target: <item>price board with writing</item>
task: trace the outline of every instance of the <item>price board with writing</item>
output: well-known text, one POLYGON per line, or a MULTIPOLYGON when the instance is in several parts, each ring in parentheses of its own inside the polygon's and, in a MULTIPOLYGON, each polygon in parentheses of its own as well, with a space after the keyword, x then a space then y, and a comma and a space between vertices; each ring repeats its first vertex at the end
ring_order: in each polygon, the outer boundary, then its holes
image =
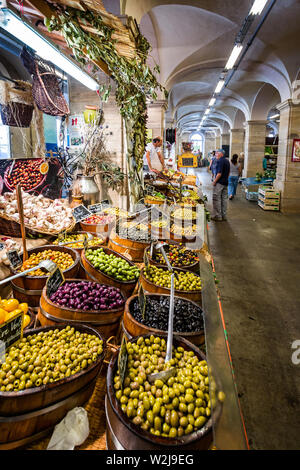
POLYGON ((0 325, 0 342, 5 345, 6 350, 15 343, 20 340, 23 336, 23 321, 24 313, 22 312, 0 325))
POLYGON ((89 211, 93 214, 97 214, 102 212, 103 208, 103 207, 102 203, 97 203, 99 204, 96 204, 88 206, 89 211))
POLYGON ((93 214, 83 205, 79 205, 72 210, 73 215, 74 219, 75 217, 76 223, 81 221, 87 218, 93 214))
POLYGON ((50 276, 47 281, 46 286, 47 296, 48 298, 57 291, 60 286, 65 282, 65 279, 63 274, 59 267, 56 268, 50 276))
POLYGON ((126 340, 124 335, 123 338, 118 357, 118 367, 120 376, 121 386, 123 389, 123 385, 126 373, 128 360, 127 345, 126 340))
POLYGON ((8 259, 13 269, 17 268, 18 267, 22 264, 22 260, 18 252, 19 251, 14 250, 10 250, 7 254, 8 259))

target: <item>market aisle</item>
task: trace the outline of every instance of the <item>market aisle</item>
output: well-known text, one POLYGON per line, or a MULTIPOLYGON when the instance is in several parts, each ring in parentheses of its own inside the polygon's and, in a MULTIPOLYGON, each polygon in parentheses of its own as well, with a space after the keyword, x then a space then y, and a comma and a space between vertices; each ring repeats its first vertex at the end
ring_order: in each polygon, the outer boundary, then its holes
MULTIPOLYGON (((239 394, 249 440, 253 449, 300 449, 300 424, 299 420, 300 398, 300 365, 292 365, 292 342, 300 338, 300 323, 299 319, 300 305, 300 252, 299 247, 300 215, 286 215, 263 211, 254 203, 249 202, 244 198, 239 184, 237 199, 228 202, 228 222, 210 222, 209 227, 210 247, 213 255, 222 298, 222 302, 239 394)), ((197 173, 203 185, 203 191, 208 197, 208 207, 212 207, 212 197, 210 177, 206 169, 197 169, 197 173)))

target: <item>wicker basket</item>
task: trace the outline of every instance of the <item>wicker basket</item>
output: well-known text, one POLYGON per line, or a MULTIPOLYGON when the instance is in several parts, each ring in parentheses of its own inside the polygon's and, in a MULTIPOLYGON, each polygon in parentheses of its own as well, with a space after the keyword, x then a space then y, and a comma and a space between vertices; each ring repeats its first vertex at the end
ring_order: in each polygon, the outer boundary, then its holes
POLYGON ((33 109, 34 109, 32 105, 16 102, 11 102, 7 105, 1 105, 0 103, 0 108, 1 118, 3 125, 14 127, 22 127, 26 128, 30 127, 31 119, 32 121, 33 109))
MULTIPOLYGON (((12 219, 5 215, 0 213, 0 231, 1 235, 6 236, 18 238, 22 237, 21 231, 20 224, 12 219)), ((57 236, 59 232, 57 231, 44 231, 33 228, 25 225, 26 235, 30 238, 38 238, 47 236, 57 236)), ((72 231, 75 227, 76 223, 74 218, 69 227, 66 228, 67 231, 72 231)))

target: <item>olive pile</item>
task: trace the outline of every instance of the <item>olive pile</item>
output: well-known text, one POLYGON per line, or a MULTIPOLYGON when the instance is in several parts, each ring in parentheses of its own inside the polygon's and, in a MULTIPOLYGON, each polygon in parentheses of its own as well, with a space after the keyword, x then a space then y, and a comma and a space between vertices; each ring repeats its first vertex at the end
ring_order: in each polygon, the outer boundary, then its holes
MULTIPOLYGON (((140 309, 140 305, 137 298, 131 302, 130 311, 135 320, 149 327, 164 331, 168 330, 169 307, 170 297, 155 297, 147 296, 146 308, 144 318, 140 309)), ((192 303, 187 300, 181 299, 175 297, 174 314, 174 332, 193 332, 202 330, 204 326, 202 312, 201 308, 192 303)))
POLYGON ((117 232, 120 237, 124 239, 129 239, 134 241, 147 242, 151 242, 152 240, 151 234, 149 234, 148 230, 146 231, 141 231, 134 228, 124 229, 126 228, 119 228, 121 229, 117 229, 117 232))
MULTIPOLYGON (((201 280, 199 276, 191 272, 185 271, 177 271, 178 277, 176 275, 174 281, 175 290, 190 291, 201 291, 201 280)), ((170 289, 171 287, 171 277, 172 273, 166 269, 160 268, 152 265, 143 271, 145 279, 151 282, 158 286, 170 289)))
MULTIPOLYGON (((29 258, 25 261, 19 270, 21 272, 34 267, 38 265, 41 261, 46 260, 50 260, 57 264, 58 267, 63 271, 68 269, 75 263, 72 257, 69 253, 61 251, 55 251, 50 249, 34 253, 32 253, 29 258)), ((50 275, 45 273, 42 269, 37 269, 34 271, 29 273, 29 276, 41 276, 50 275)))
POLYGON ((97 360, 98 356, 102 354, 103 350, 103 342, 95 335, 79 332, 69 326, 65 327, 67 328, 44 331, 25 337, 19 342, 10 348, 0 369, 0 388, 1 392, 21 391, 22 390, 49 384, 73 375, 84 369, 97 360))
MULTIPOLYGON (((169 378, 165 384, 160 380, 156 380, 152 386, 147 380, 147 375, 161 371, 165 368, 164 360, 166 353, 166 339, 151 335, 149 339, 141 337, 134 343, 127 342, 128 366, 122 390, 119 371, 114 378, 114 385, 116 396, 121 405, 122 410, 133 423, 139 426, 144 430, 158 436, 173 438, 185 436, 200 429, 207 421, 211 415, 211 403, 209 393, 209 383, 207 363, 198 359, 193 351, 188 351, 181 347, 173 348, 173 357, 168 365, 176 368, 176 375, 169 378)), ((215 405, 215 398, 212 404, 215 405)))
MULTIPOLYGON (((199 257, 198 257, 196 252, 188 249, 184 247, 175 245, 169 245, 166 249, 166 255, 169 260, 171 265, 177 267, 186 267, 190 266, 199 261, 199 257)), ((157 262, 163 265, 166 264, 162 254, 158 251, 156 251, 153 257, 153 261, 157 262)))
POLYGON ((130 264, 125 260, 113 254, 106 254, 102 247, 95 250, 89 249, 86 252, 86 257, 90 262, 93 266, 93 267, 107 275, 112 277, 117 280, 124 282, 133 281, 139 277, 140 271, 138 267, 130 264))

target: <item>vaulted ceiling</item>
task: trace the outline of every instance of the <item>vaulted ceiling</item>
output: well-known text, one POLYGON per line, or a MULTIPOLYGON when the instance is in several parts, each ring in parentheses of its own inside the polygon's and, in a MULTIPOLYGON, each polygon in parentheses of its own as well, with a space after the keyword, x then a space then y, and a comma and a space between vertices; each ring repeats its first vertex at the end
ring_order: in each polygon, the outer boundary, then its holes
MULTIPOLYGON (((233 47, 236 36, 253 4, 253 0, 190 0, 174 1, 152 0, 121 0, 121 13, 135 17, 140 26, 142 32, 153 46, 152 57, 161 67, 160 81, 170 91, 167 117, 169 124, 178 125, 182 131, 192 131, 196 130, 213 93, 233 47)), ((277 0, 274 6, 229 84, 222 92, 206 122, 207 127, 216 126, 222 131, 227 132, 228 126, 240 128, 245 120, 265 120, 271 110, 281 102, 291 97, 293 82, 297 79, 300 66, 299 54, 300 44, 299 26, 300 0, 277 0)), ((245 40, 245 45, 254 32, 271 0, 261 15, 256 17, 245 40)))

